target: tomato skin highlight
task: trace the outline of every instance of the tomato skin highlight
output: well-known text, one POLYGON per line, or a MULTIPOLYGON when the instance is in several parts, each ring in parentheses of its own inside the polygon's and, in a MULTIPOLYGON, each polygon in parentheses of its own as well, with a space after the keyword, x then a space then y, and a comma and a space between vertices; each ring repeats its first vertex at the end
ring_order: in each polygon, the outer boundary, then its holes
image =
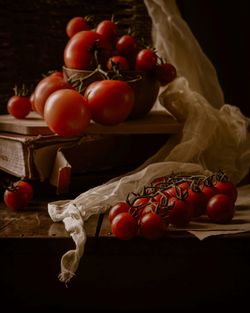
POLYGON ((115 125, 125 121, 128 117, 134 106, 134 92, 132 88, 129 84, 123 81, 117 80, 103 80, 101 81, 96 81, 90 84, 86 89, 84 93, 84 96, 87 101, 87 105, 91 113, 93 120, 98 123, 105 125, 115 125))
POLYGON ((4 192, 4 202, 8 208, 9 208, 15 211, 21 210, 26 208, 32 199, 33 197, 33 187, 27 182, 21 180, 13 184, 13 187, 9 188, 7 188, 4 192))
POLYGON ((138 225, 137 220, 132 217, 130 213, 126 212, 122 212, 115 216, 111 224, 111 230, 114 235, 118 238, 122 240, 129 240, 133 238, 137 235, 138 229, 138 225))
POLYGON ((210 220, 215 223, 222 223, 220 224, 228 223, 233 219, 235 212, 235 206, 234 202, 231 197, 224 194, 218 194, 214 196, 208 201, 207 208, 207 214, 210 220))
POLYGON ((56 91, 49 96, 46 102, 44 109, 44 119, 51 130, 59 135, 63 137, 67 137, 78 136, 82 134, 86 130, 90 123, 91 117, 89 110, 86 105, 86 101, 76 90, 70 89, 62 89, 56 91))

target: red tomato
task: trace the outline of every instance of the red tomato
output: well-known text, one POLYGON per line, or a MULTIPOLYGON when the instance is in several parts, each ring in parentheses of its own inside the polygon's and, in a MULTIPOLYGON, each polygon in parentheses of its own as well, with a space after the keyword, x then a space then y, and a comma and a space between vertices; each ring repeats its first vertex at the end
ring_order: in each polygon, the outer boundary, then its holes
POLYGON ((179 227, 183 227, 187 225, 190 221, 192 217, 192 210, 189 203, 184 200, 179 199, 174 197, 173 197, 171 198, 170 198, 168 203, 169 207, 168 217, 169 223, 175 226, 179 227))
POLYGON ((134 92, 132 88, 129 84, 123 81, 117 80, 104 80, 91 83, 85 90, 84 96, 87 101, 87 105, 91 113, 93 120, 98 123, 105 125, 115 125, 124 121, 127 119, 134 106, 134 92))
POLYGON ((231 197, 232 197, 233 201, 235 202, 237 198, 238 194, 237 188, 235 184, 229 181, 217 181, 215 185, 215 186, 219 193, 225 194, 231 197))
POLYGON ((164 86, 169 83, 173 81, 177 76, 177 72, 175 66, 169 63, 164 63, 162 64, 158 64, 156 67, 156 77, 160 83, 161 86, 164 86))
POLYGON ((112 206, 109 212, 109 218, 110 224, 114 218, 114 217, 120 213, 124 212, 128 212, 130 207, 128 203, 124 201, 122 201, 117 203, 113 206, 112 206))
POLYGON ((64 80, 63 76, 61 72, 56 72, 42 79, 37 85, 34 91, 34 95, 33 104, 36 112, 43 116, 44 112, 44 107, 47 99, 54 91, 62 89, 72 89, 72 86, 64 80))
POLYGON ((77 16, 69 20, 66 26, 66 32, 69 38, 73 37, 72 36, 78 32, 85 30, 90 30, 91 28, 89 24, 88 25, 88 21, 85 17, 77 16))
POLYGON ((98 60, 100 64, 104 64, 106 66, 107 61, 111 54, 111 48, 110 44, 106 42, 105 38, 100 34, 93 31, 80 31, 70 38, 64 50, 64 62, 66 67, 74 69, 89 70, 95 69, 97 66, 95 55, 95 49, 98 53, 98 60))
POLYGON ((8 113, 18 119, 22 119, 26 117, 29 113, 31 110, 31 102, 29 97, 28 96, 14 95, 8 100, 7 107, 8 113))
POLYGON ((218 189, 215 189, 217 188, 213 185, 209 186, 211 185, 204 185, 201 190, 202 190, 202 191, 206 197, 207 201, 209 201, 209 199, 218 193, 218 189))
POLYGON ((139 231, 141 236, 149 240, 154 240, 158 239, 164 235, 166 228, 166 226, 164 222, 160 216, 153 212, 151 212, 144 214, 141 218, 139 224, 139 231))
POLYGON ((235 210, 235 206, 234 202, 231 197, 224 194, 218 194, 214 196, 208 201, 207 208, 207 214, 210 220, 215 223, 229 223, 232 219, 234 216, 235 210))
POLYGON ((111 224, 111 230, 114 235, 120 239, 124 240, 128 240, 131 239, 137 235, 138 228, 138 224, 136 219, 135 219, 127 212, 122 212, 115 216, 111 224))
POLYGON ((136 39, 132 36, 128 34, 125 34, 119 38, 116 44, 116 49, 118 54, 124 56, 130 56, 134 54, 136 52, 137 48, 137 44, 136 39))
POLYGON ((107 69, 109 70, 113 70, 115 66, 118 70, 123 70, 125 71, 129 69, 129 65, 128 61, 125 57, 121 56, 112 56, 114 57, 110 57, 107 63, 107 69))
POLYGON ((51 130, 59 135, 63 137, 79 136, 86 130, 89 125, 91 118, 90 112, 86 105, 86 101, 76 90, 70 89, 62 89, 56 91, 49 96, 46 102, 44 109, 44 119, 51 130))
POLYGON ((20 180, 16 182, 11 186, 5 190, 4 195, 4 201, 7 207, 13 210, 20 210, 26 208, 32 199, 33 197, 33 188, 31 184, 25 181, 20 180))
POLYGON ((117 32, 117 24, 110 20, 103 20, 97 25, 96 29, 96 33, 101 34, 107 41, 108 42, 114 47, 116 43, 118 35, 117 32))
POLYGON ((154 51, 150 50, 152 49, 146 48, 148 49, 143 49, 138 52, 136 58, 136 70, 144 71, 148 71, 153 69, 156 67, 157 61, 157 56, 154 51))
POLYGON ((187 204, 188 202, 192 210, 192 216, 194 217, 198 217, 205 213, 206 211, 207 199, 204 193, 200 190, 193 190, 191 189, 192 188, 188 189, 188 195, 185 201, 187 204))

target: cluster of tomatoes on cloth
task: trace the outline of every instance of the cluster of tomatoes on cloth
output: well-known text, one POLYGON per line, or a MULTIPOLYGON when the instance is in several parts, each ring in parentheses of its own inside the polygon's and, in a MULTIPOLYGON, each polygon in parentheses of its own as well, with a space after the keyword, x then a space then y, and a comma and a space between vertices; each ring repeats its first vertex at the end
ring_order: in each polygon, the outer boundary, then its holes
POLYGON ((235 204, 238 194, 236 185, 230 181, 223 171, 219 171, 209 176, 202 176, 198 175, 190 176, 181 176, 161 177, 154 180, 148 185, 143 188, 142 192, 137 194, 132 192, 128 194, 127 199, 117 203, 109 209, 109 220, 111 224, 111 229, 113 234, 120 239, 127 240, 139 236, 152 240, 162 237, 170 225, 177 227, 186 227, 192 220, 196 220, 203 215, 207 216, 209 221, 214 223, 225 224, 230 223, 234 216, 235 212, 235 204))
POLYGON ((126 120, 134 106, 134 91, 121 73, 128 71, 137 71, 152 72, 161 85, 165 85, 173 80, 177 76, 175 67, 171 64, 163 61, 152 47, 142 45, 140 40, 133 35, 128 33, 118 36, 118 24, 111 20, 103 20, 97 24, 95 28, 91 27, 86 17, 77 17, 69 20, 66 26, 66 32, 69 38, 63 51, 64 66, 69 69, 88 71, 98 70, 105 78, 90 83, 86 88, 82 89, 80 84, 73 84, 71 79, 66 79, 62 71, 53 72, 39 81, 31 95, 26 95, 24 87, 20 91, 16 90, 15 96, 10 98, 7 105, 8 112, 17 118, 25 118, 32 109, 37 112, 43 117, 51 131, 63 137, 80 136, 87 128, 91 120, 104 125, 115 125, 126 120))

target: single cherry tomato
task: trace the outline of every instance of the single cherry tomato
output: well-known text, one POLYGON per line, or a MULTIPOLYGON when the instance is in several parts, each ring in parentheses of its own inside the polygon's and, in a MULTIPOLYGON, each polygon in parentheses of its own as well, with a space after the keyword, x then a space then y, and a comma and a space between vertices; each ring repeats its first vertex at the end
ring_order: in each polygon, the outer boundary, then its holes
POLYGON ((211 197, 212 197, 217 194, 218 194, 218 189, 215 189, 217 188, 213 185, 204 185, 201 189, 204 194, 206 197, 207 201, 209 201, 211 197))
POLYGON ((71 89, 61 89, 52 93, 48 98, 45 104, 44 109, 44 119, 51 130, 59 135, 63 137, 79 136, 86 130, 89 125, 91 119, 91 115, 89 110, 86 104, 86 100, 75 90, 71 89))
POLYGON ((173 81, 177 76, 177 72, 175 66, 169 63, 164 63, 162 64, 158 64, 155 69, 156 71, 156 78, 160 83, 161 86, 164 86, 173 81))
POLYGON ((147 48, 139 51, 136 56, 136 65, 135 63, 136 70, 145 71, 147 71, 155 69, 157 62, 157 56, 154 51, 148 48, 147 48))
POLYGON ((66 26, 66 32, 69 38, 70 38, 75 34, 78 32, 85 30, 90 30, 91 28, 86 17, 76 16, 69 20, 66 26))
POLYGON ((33 197, 33 188, 31 184, 26 181, 21 180, 14 183, 10 186, 4 191, 4 202, 8 208, 9 208, 16 211, 19 210, 26 208, 32 199, 33 197))
POLYGON ((179 227, 183 227, 187 225, 190 221, 192 217, 192 210, 189 203, 184 200, 173 197, 169 199, 168 206, 168 217, 169 223, 175 226, 179 227))
POLYGON ((109 215, 109 219, 110 223, 111 223, 115 216, 119 214, 120 213, 124 212, 128 212, 130 207, 129 205, 126 201, 123 201, 119 202, 114 205, 110 208, 109 215))
POLYGON ((128 61, 125 57, 121 56, 113 56, 111 57, 110 57, 107 63, 107 69, 111 71, 112 70, 116 69, 124 71, 129 70, 129 65, 128 61))
POLYGON ((235 202, 237 200, 238 192, 236 185, 232 182, 228 181, 218 181, 215 183, 215 187, 218 191, 218 193, 221 193, 229 196, 232 197, 233 201, 235 202))
POLYGON ((216 194, 208 201, 207 206, 207 214, 210 220, 215 223, 228 223, 233 219, 235 212, 235 204, 233 200, 230 196, 223 194, 216 194))
POLYGON ((84 96, 87 101, 87 105, 91 113, 93 120, 98 123, 105 125, 115 125, 124 121, 127 119, 134 106, 134 92, 131 86, 127 82, 118 80, 104 80, 100 81, 96 81, 90 84, 86 89, 84 93, 84 96))
POLYGON ((206 213, 207 198, 206 197, 204 193, 199 189, 198 188, 196 189, 189 188, 188 191, 188 195, 186 199, 185 200, 190 206, 192 210, 192 217, 198 217, 206 213))
POLYGON ((96 33, 101 34, 106 40, 108 42, 114 47, 116 43, 118 37, 117 28, 117 24, 114 22, 110 20, 103 20, 97 25, 96 29, 96 33))
POLYGON ((126 56, 130 56, 136 53, 137 49, 137 44, 136 40, 132 35, 126 34, 119 38, 116 44, 116 48, 118 55, 126 56))
POLYGON ((137 220, 132 217, 130 213, 126 212, 122 212, 118 214, 117 214, 112 221, 111 226, 111 230, 114 235, 118 238, 124 240, 128 240, 134 238, 137 234, 138 229, 138 225, 137 220))
POLYGON ((41 80, 40 81, 37 85, 34 91, 33 105, 35 109, 36 112, 43 116, 44 114, 44 108, 46 101, 48 98, 54 91, 62 89, 71 89, 73 88, 69 83, 65 81, 61 72, 55 72, 47 76, 41 80))
POLYGON ((29 97, 28 96, 14 95, 8 101, 7 105, 7 109, 8 113, 18 119, 24 119, 30 112, 32 107, 31 106, 31 102, 29 97))
POLYGON ((153 212, 149 212, 142 215, 142 216, 139 222, 139 232, 141 236, 149 240, 155 240, 160 238, 164 235, 166 228, 166 226, 164 222, 161 217, 157 214, 153 212))

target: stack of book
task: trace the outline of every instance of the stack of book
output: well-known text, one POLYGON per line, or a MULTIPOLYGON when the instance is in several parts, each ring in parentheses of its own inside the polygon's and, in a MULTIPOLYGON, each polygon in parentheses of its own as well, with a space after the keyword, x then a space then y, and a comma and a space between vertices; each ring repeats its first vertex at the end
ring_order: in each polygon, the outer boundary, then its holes
POLYGON ((80 188, 85 185, 92 185, 99 184, 109 179, 126 172, 138 166, 157 151, 167 140, 170 135, 177 132, 181 129, 181 124, 176 121, 173 117, 165 112, 160 112, 156 111, 139 120, 131 120, 115 126, 103 126, 92 122, 87 132, 80 137, 64 138, 52 133, 42 119, 33 112, 25 119, 18 120, 9 115, 0 115, 0 169, 5 172, 18 177, 49 183, 56 188, 57 193, 61 194, 67 192, 73 188, 80 188))

